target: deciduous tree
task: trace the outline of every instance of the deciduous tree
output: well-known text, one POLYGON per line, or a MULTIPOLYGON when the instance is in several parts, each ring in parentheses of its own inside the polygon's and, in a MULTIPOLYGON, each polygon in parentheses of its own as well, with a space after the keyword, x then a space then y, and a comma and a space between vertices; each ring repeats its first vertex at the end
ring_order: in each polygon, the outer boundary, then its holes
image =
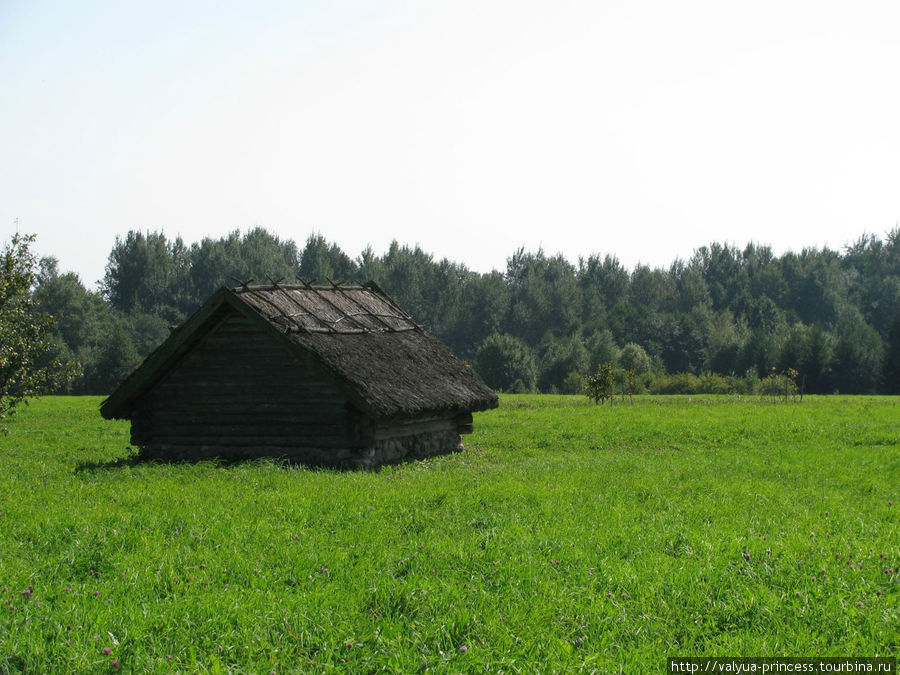
POLYGON ((30 248, 35 236, 15 234, 0 256, 0 420, 15 412, 16 406, 34 396, 50 391, 61 381, 69 377, 77 369, 75 364, 64 364, 55 359, 47 360, 46 356, 54 347, 47 336, 54 319, 37 311, 32 289, 37 281, 38 260, 30 248))

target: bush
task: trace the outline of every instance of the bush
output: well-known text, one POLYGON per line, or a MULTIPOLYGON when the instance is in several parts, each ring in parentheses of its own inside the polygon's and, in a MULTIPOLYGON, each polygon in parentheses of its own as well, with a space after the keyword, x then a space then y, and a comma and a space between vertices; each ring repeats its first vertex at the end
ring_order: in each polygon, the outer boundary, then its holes
POLYGON ((700 374, 697 385, 700 392, 711 394, 732 394, 737 393, 734 383, 729 378, 713 373, 705 372, 700 374))
POLYGON ((495 333, 486 338, 475 354, 475 368, 487 385, 496 390, 509 391, 518 380, 527 392, 533 390, 536 382, 537 369, 533 352, 524 342, 511 335, 495 333))
POLYGON ((675 374, 661 374, 653 376, 649 385, 649 392, 653 394, 676 394, 687 395, 710 394, 735 394, 746 393, 742 385, 743 379, 728 377, 713 373, 703 373, 699 376, 689 373, 677 373, 675 374))
POLYGON ((539 350, 540 356, 538 386, 540 390, 546 392, 561 391, 565 393, 566 387, 565 381, 573 372, 580 373, 587 372, 589 364, 589 355, 580 338, 575 337, 563 339, 552 339, 544 342, 539 350))
POLYGON ((525 394, 530 393, 531 390, 526 386, 522 379, 516 379, 510 386, 506 392, 512 394, 525 394))
POLYGON ((788 368, 780 373, 776 371, 776 367, 772 367, 769 374, 765 379, 761 381, 760 390, 760 395, 764 397, 770 397, 774 403, 781 396, 785 401, 798 397, 799 391, 795 381, 799 372, 792 368, 788 368))
POLYGON ((626 371, 632 370, 639 375, 649 372, 651 369, 651 360, 644 348, 635 343, 628 343, 622 349, 619 358, 619 365, 626 371))
POLYGON ((565 378, 562 385, 561 393, 576 395, 585 393, 585 377, 576 371, 571 371, 565 378))
POLYGON ((613 395, 615 379, 611 363, 608 362, 601 365, 597 373, 586 378, 586 395, 596 403, 603 403, 607 400, 611 400, 613 395))

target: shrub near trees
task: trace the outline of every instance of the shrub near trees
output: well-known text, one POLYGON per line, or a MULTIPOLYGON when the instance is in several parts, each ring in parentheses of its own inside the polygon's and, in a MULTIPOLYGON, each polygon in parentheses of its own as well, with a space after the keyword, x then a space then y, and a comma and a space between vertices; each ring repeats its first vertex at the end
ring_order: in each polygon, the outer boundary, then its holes
POLYGON ((615 378, 613 369, 611 363, 605 363, 601 365, 596 373, 587 377, 585 386, 586 394, 596 403, 604 403, 607 401, 611 401, 614 393, 615 378))
POLYGON ((83 374, 67 386, 67 391, 105 393, 219 286, 244 281, 315 279, 322 283, 375 281, 423 325, 476 367, 490 385, 505 391, 576 392, 583 377, 609 362, 612 368, 635 371, 637 391, 709 388, 734 391, 757 387, 772 369, 796 368, 798 385, 808 393, 900 392, 900 227, 882 238, 866 234, 840 252, 810 248, 776 257, 769 246, 713 243, 663 269, 640 265, 629 271, 612 255, 593 254, 574 265, 561 256, 517 249, 501 272, 475 273, 462 265, 395 242, 381 255, 369 248, 353 259, 319 232, 308 236, 303 247, 258 228, 190 244, 153 232, 130 232, 114 242, 99 293, 87 289, 75 275, 58 273, 51 263, 38 278, 34 298, 46 312, 61 319, 48 335, 59 359, 77 358, 83 365, 83 374))
POLYGON ((520 393, 532 391, 536 385, 537 369, 533 353, 523 341, 511 335, 495 333, 487 338, 478 349, 475 355, 475 364, 476 370, 488 386, 500 391, 516 391, 520 393))

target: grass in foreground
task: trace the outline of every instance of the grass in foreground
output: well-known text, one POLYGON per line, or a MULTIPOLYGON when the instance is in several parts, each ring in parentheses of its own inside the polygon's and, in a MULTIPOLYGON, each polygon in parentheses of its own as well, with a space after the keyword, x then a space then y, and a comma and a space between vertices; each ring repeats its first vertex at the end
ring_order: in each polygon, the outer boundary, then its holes
POLYGON ((97 398, 46 398, 21 411, 0 446, 0 672, 135 672, 532 671, 661 672, 669 655, 897 655, 900 631, 900 398, 809 398, 799 405, 716 398, 639 398, 634 405, 594 406, 582 398, 507 396, 496 411, 478 415, 465 453, 373 472, 316 471, 274 463, 129 464, 127 425, 100 420, 97 398))

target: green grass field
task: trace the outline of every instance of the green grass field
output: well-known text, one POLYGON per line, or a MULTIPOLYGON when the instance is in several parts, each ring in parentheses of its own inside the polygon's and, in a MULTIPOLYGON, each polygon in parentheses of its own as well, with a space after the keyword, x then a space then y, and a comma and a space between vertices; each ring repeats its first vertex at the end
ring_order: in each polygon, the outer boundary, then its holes
POLYGON ((800 404, 724 398, 638 398, 633 405, 595 406, 582 397, 506 396, 497 410, 477 415, 464 453, 372 472, 310 470, 267 461, 234 465, 131 463, 127 424, 102 421, 97 398, 45 398, 20 410, 0 444, 0 672, 481 672, 664 672, 666 656, 900 656, 900 397, 809 397, 800 404))

